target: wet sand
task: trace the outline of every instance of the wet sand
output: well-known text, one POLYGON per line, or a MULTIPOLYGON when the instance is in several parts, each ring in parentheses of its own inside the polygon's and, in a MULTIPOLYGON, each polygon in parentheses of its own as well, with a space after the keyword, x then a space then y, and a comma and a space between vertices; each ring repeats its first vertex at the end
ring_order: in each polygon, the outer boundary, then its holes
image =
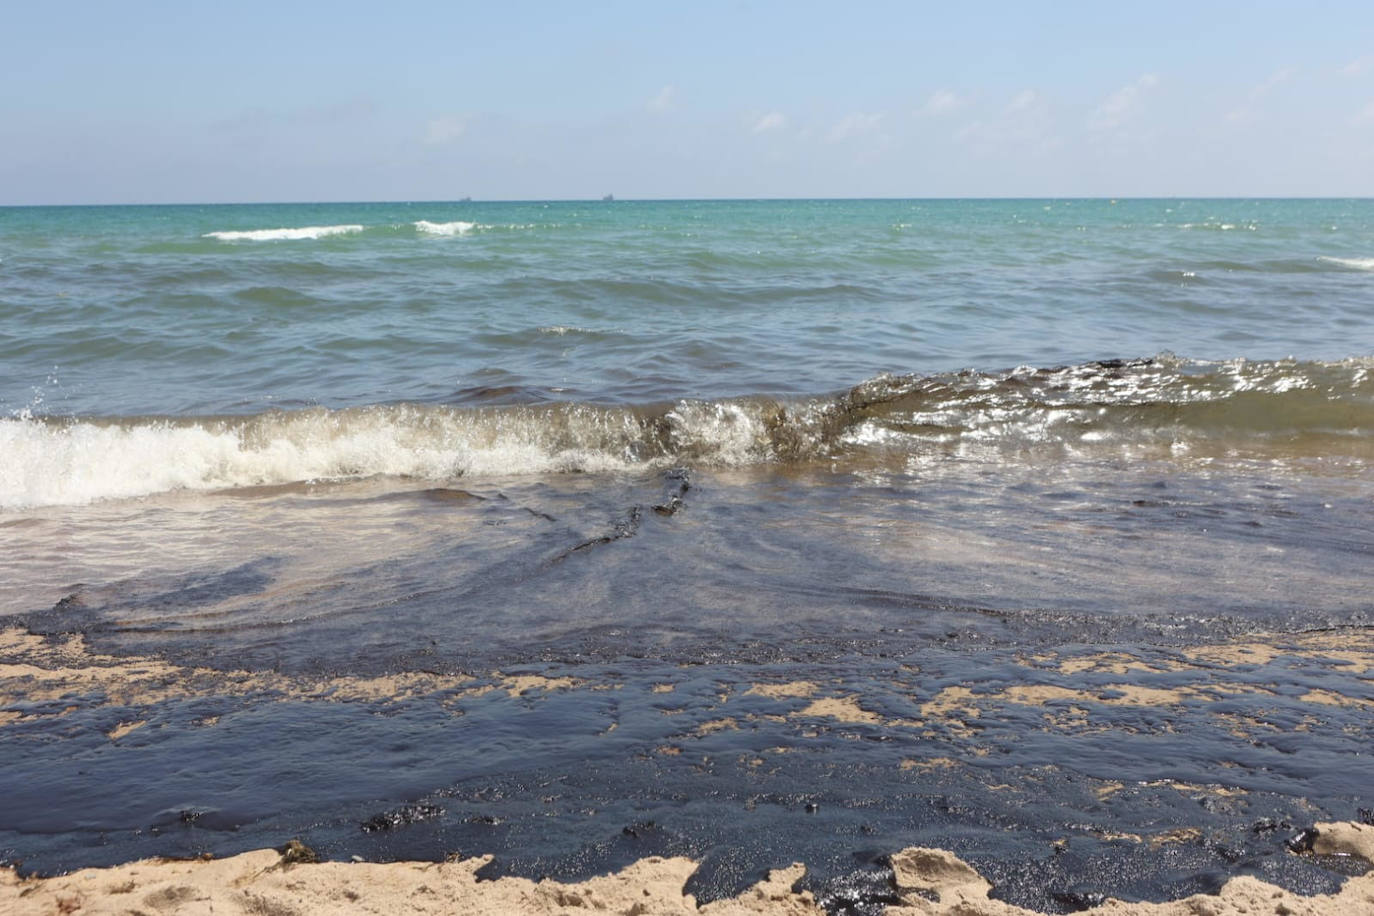
POLYGON ((11 866, 4 891, 23 912, 125 912, 129 907, 234 912, 388 911, 398 899, 452 911, 557 911, 590 894, 616 912, 678 912, 702 902, 721 912, 879 913, 896 906, 929 913, 1073 912, 1094 905, 1115 913, 1370 912, 1367 812, 1374 631, 1362 626, 1176 646, 1143 643, 951 652, 932 647, 819 661, 546 663, 472 672, 442 670, 334 676, 174 664, 154 657, 101 654, 79 634, 43 637, 15 626, 0 632, 0 739, 9 750, 0 775, 12 789, 0 843, 11 866), (274 847, 296 835, 334 862, 277 869, 274 847), (200 856, 209 862, 125 863, 154 856, 200 856), (805 862, 758 892, 766 873, 805 862), (113 866, 46 880, 32 879, 93 865, 113 866))

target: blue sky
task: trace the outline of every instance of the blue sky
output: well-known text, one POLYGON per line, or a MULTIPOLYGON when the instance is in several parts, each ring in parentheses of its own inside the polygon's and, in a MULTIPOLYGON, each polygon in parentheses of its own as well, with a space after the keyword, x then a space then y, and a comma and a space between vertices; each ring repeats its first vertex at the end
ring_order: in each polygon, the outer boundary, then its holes
POLYGON ((184 2, 10 4, 0 42, 0 204, 313 200, 516 199, 617 197, 1238 196, 1374 196, 1374 3, 888 3, 884 2, 506 3, 184 2))

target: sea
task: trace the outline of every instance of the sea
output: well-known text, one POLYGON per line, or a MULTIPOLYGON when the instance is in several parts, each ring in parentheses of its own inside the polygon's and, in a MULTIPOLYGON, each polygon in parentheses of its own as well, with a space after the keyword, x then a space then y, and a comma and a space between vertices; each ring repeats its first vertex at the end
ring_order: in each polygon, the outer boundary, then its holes
MULTIPOLYGON (((78 634, 100 658, 151 659, 189 669, 312 677, 530 673, 651 688, 688 671, 703 701, 768 674, 814 685, 830 678, 861 698, 890 659, 940 675, 916 691, 977 686, 1017 657, 1107 646, 1141 656, 1262 634, 1363 633, 1374 609, 1374 200, 1018 199, 447 202, 0 208, 0 619, 50 641, 78 634)), ((359 805, 388 808, 446 792, 448 815, 393 853, 441 858, 453 846, 506 853, 512 872, 578 873, 599 820, 584 811, 609 810, 620 759, 679 766, 641 782, 665 810, 621 837, 663 835, 695 854, 749 844, 691 806, 691 798, 744 798, 745 772, 694 794, 686 763, 653 754, 663 734, 601 752, 565 729, 587 711, 540 718, 492 712, 480 742, 445 743, 435 719, 404 740, 406 765, 382 762, 398 743, 375 729, 412 723, 417 712, 368 724, 370 739, 312 749, 293 765, 336 793, 320 799, 290 780, 245 778, 304 729, 326 744, 349 730, 308 716, 240 732, 167 724, 112 742, 103 732, 134 715, 95 704, 89 758, 70 765, 72 716, 33 723, 4 768, 8 779, 37 787, 0 822, 0 852, 49 870, 165 850, 170 812, 234 811, 223 834, 194 834, 217 850, 297 833, 349 854, 359 805), (512 779, 537 764, 541 772, 598 772, 601 803, 569 802, 565 839, 522 859, 528 839, 467 841, 473 817, 535 825, 538 811, 453 814, 469 778, 512 779)), ((1215 784, 1223 756, 1253 775, 1252 791, 1315 804, 1336 817, 1374 787, 1367 763, 1331 784, 1318 777, 1354 754, 1349 731, 1307 748, 1301 772, 1217 749, 1229 739, 1212 722, 1186 752, 1166 741, 1107 750, 1006 738, 1008 768, 1077 764, 1088 778, 1215 784)), ((919 822, 1007 862, 1004 821, 945 813, 919 822)), ((813 820, 853 799, 856 784, 822 804, 797 787, 778 811, 813 820)), ((735 887, 768 855, 803 854, 779 838, 769 853, 720 865, 717 885, 735 887)), ((1143 897, 1181 887, 1177 865, 1140 867, 1143 897)), ((920 832, 909 819, 880 826, 863 847, 893 846, 920 832)), ((825 847, 833 878, 858 828, 838 822, 825 847)), ((991 767, 970 738, 959 752, 927 757, 991 767)), ((1006 898, 1066 908, 1041 887, 1006 898)), ((884 743, 831 738, 834 757, 884 743)), ((796 784, 822 778, 822 768, 782 772, 796 784)), ((1114 865, 1098 881, 1124 894, 1114 865)), ((890 768, 908 780, 930 769, 890 768)))

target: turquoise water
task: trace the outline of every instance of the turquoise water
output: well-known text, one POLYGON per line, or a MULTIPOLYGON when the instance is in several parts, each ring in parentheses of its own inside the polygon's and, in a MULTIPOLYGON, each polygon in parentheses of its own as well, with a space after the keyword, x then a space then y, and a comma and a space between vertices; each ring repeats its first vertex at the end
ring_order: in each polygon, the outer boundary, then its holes
POLYGON ((1016 201, 841 201, 375 204, 4 209, 0 220, 0 409, 65 415, 218 414, 315 403, 335 407, 403 401, 461 404, 493 397, 629 403, 753 394, 820 394, 880 374, 1052 365, 1171 352, 1195 359, 1332 359, 1369 354, 1374 345, 1374 201, 1016 201), (224 241, 212 233, 315 227, 359 227, 317 238, 224 241))
MULTIPOLYGON (((694 455, 735 464, 800 456, 756 428, 779 403, 795 416, 831 409, 831 398, 884 373, 920 380, 971 369, 996 388, 1007 370, 1162 357, 1119 403, 1191 404, 1261 390, 1277 395, 1324 385, 1339 393, 1342 435, 1370 421, 1366 362, 1374 350, 1374 202, 1362 200, 1016 200, 1012 201, 782 201, 361 204, 0 209, 0 410, 3 442, 14 458, 0 477, 0 506, 77 502, 171 490, 388 474, 441 478, 459 472, 611 468, 694 455), (72 454, 86 446, 100 450, 123 478, 72 454), (340 428, 351 445, 321 452, 322 427, 340 428), (275 443, 295 456, 263 457, 275 443), (164 464, 137 474, 121 464, 164 464)), ((1292 395, 1244 414, 1291 414, 1296 432, 1331 433, 1330 400, 1292 395)), ((993 435, 977 418, 934 420, 926 402, 858 438, 934 422, 962 437, 970 426, 993 435)), ((843 421, 784 435, 807 440, 800 457, 829 454, 854 424, 843 421)), ((1043 425, 1048 402, 1020 400, 1021 426, 1043 425)))

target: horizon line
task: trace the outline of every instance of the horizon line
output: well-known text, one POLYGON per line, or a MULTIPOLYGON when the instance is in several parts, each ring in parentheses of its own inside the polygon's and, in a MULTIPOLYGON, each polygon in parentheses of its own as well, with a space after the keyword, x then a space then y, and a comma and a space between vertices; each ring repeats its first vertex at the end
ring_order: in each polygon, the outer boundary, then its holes
POLYGON ((1055 195, 874 197, 870 196, 800 197, 627 197, 512 198, 354 199, 221 201, 196 201, 77 203, 0 203, 0 209, 29 209, 75 207, 161 207, 350 205, 401 204, 405 205, 583 203, 609 204, 624 203, 744 203, 748 202, 973 201, 1115 201, 1194 200, 1219 201, 1341 200, 1358 201, 1374 200, 1372 195, 1185 195, 1055 195))

